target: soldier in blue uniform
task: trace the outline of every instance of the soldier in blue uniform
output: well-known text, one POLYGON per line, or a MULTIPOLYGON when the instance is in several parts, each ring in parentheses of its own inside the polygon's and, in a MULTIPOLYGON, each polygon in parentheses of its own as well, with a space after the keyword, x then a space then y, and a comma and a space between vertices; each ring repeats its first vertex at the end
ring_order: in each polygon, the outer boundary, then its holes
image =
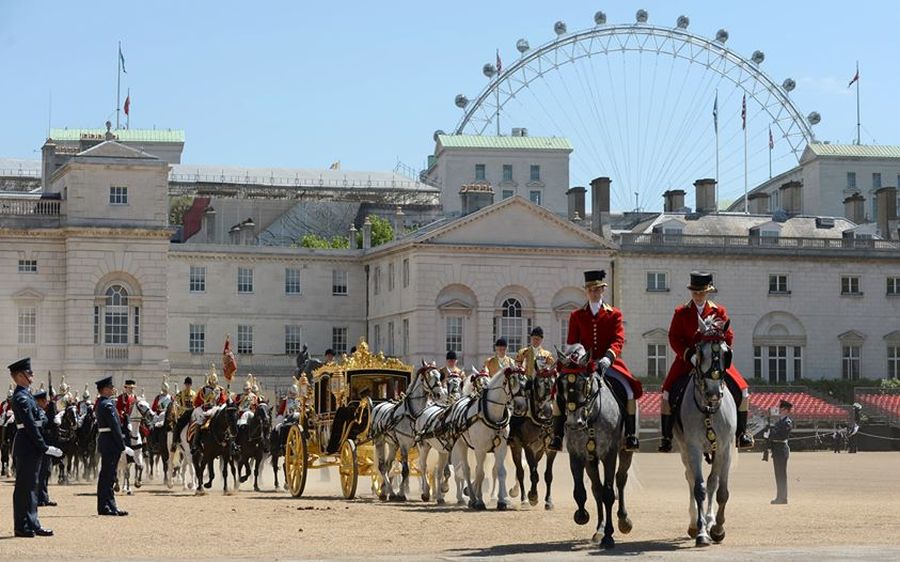
POLYGON ((52 530, 43 528, 39 522, 37 510, 38 506, 37 495, 38 475, 43 457, 47 454, 61 458, 62 453, 58 448, 46 445, 40 430, 40 411, 29 389, 33 379, 30 358, 24 358, 8 366, 12 378, 16 385, 12 401, 17 427, 17 432, 12 454, 16 464, 16 479, 13 497, 14 527, 16 537, 53 536, 52 530))
POLYGON ((117 468, 121 454, 125 452, 127 456, 133 456, 134 452, 125 442, 121 424, 112 397, 115 391, 112 376, 96 381, 96 386, 100 397, 97 404, 96 414, 98 429, 98 449, 101 455, 101 466, 98 479, 97 496, 98 514, 105 516, 124 516, 128 515, 127 511, 118 509, 115 499, 114 486, 117 468))
POLYGON ((768 438, 769 445, 771 449, 777 489, 776 498, 772 500, 770 504, 787 504, 787 474, 786 469, 790 451, 788 442, 793 426, 793 422, 791 416, 792 404, 785 400, 781 400, 779 407, 780 419, 772 426, 768 438))
MULTIPOLYGON (((52 403, 48 399, 47 391, 42 389, 33 396, 38 406, 41 426, 41 434, 46 444, 56 446, 53 424, 55 424, 53 412, 55 409, 52 403)), ((58 504, 49 498, 49 489, 48 485, 52 466, 52 459, 49 455, 45 455, 41 461, 37 492, 38 507, 54 507, 58 504)))

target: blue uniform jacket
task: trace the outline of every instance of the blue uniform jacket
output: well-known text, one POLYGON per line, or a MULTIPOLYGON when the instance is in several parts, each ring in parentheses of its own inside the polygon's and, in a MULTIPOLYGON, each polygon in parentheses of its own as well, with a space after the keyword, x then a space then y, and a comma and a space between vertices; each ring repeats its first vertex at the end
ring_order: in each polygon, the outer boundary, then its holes
POLYGON ((46 453, 48 446, 42 436, 38 421, 40 417, 40 410, 29 390, 24 387, 17 386, 13 394, 12 404, 18 429, 13 451, 14 456, 25 455, 29 457, 40 457, 46 453))
POLYGON ((102 454, 120 454, 124 451, 126 446, 122 430, 113 400, 110 398, 101 397, 98 402, 97 410, 96 414, 99 433, 98 440, 99 449, 102 454), (109 431, 105 431, 104 428, 109 428, 109 431))

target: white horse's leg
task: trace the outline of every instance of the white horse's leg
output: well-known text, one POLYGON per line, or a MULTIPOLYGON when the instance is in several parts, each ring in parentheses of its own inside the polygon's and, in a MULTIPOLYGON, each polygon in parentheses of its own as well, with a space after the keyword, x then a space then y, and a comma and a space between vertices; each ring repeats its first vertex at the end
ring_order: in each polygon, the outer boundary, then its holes
POLYGON ((393 456, 388 456, 392 449, 383 435, 375 439, 374 446, 376 465, 377 470, 381 478, 381 492, 378 499, 385 501, 394 496, 392 483, 390 477, 390 472, 393 460, 393 456))
POLYGON ((473 485, 469 492, 473 494, 475 501, 474 509, 479 510, 487 509, 483 500, 483 492, 482 487, 484 482, 485 470, 485 462, 487 454, 485 450, 475 449, 475 472, 473 485))
POLYGON ((497 505, 497 509, 501 511, 507 509, 509 501, 506 485, 506 481, 507 473, 505 463, 507 452, 507 439, 503 437, 499 446, 497 446, 494 452, 495 464, 494 472, 496 473, 496 487, 498 491, 497 505))
MULTIPOLYGON (((421 498, 424 503, 430 501, 430 489, 428 481, 427 461, 431 448, 431 447, 427 440, 424 440, 418 444, 418 467, 420 475, 421 498)), ((437 485, 437 473, 435 476, 436 487, 437 485)))
POLYGON ((721 464, 718 470, 718 489, 715 495, 718 506, 714 525, 710 529, 710 535, 713 541, 718 543, 724 539, 725 535, 724 522, 725 524, 725 507, 729 498, 728 480, 731 460, 730 454, 722 455, 721 464))
POLYGON ((454 477, 457 484, 457 502, 460 506, 466 504, 465 494, 469 496, 468 502, 470 507, 473 505, 474 500, 470 469, 468 461, 468 447, 462 439, 458 439, 451 452, 451 457, 453 461, 454 477))
POLYGON ((691 476, 690 483, 692 487, 693 499, 693 505, 696 512, 696 520, 695 525, 698 531, 695 543, 698 546, 708 546, 711 542, 708 532, 704 510, 706 497, 706 486, 703 474, 703 456, 702 451, 698 448, 689 446, 688 457, 690 462, 691 472, 691 476))
POLYGON ((445 472, 449 458, 449 454, 442 449, 438 449, 437 463, 435 469, 435 477, 434 481, 435 485, 435 493, 437 505, 443 505, 445 502, 445 495, 444 488, 445 472))

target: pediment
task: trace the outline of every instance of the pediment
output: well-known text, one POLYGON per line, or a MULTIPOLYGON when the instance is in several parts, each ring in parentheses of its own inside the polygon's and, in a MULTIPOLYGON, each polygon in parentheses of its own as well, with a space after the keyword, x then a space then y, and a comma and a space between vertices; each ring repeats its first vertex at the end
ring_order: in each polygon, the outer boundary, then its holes
POLYGON ((662 339, 667 341, 668 337, 668 332, 665 330, 660 328, 656 328, 642 334, 642 337, 647 340, 653 340, 662 339))
POLYGON ((888 341, 893 343, 900 342, 900 330, 896 330, 889 333, 884 336, 884 340, 888 341))
POLYGON ((430 244, 502 246, 548 248, 587 249, 613 249, 614 245, 609 241, 548 211, 519 196, 514 196, 457 219, 430 233, 418 242, 430 244))
POLYGON ((842 341, 853 342, 863 342, 866 338, 865 334, 862 333, 855 330, 850 330, 838 335, 838 339, 842 341))
POLYGON ((157 157, 136 149, 114 141, 106 141, 79 153, 75 156, 82 157, 105 158, 123 158, 153 160, 160 160, 157 157))
POLYGON ((471 304, 462 300, 458 299, 452 299, 438 305, 437 309, 446 311, 453 310, 471 310, 472 308, 471 304))
POLYGON ((12 300, 19 302, 26 301, 24 302, 36 301, 40 301, 44 299, 44 294, 34 289, 29 288, 25 288, 17 292, 12 295, 12 300))

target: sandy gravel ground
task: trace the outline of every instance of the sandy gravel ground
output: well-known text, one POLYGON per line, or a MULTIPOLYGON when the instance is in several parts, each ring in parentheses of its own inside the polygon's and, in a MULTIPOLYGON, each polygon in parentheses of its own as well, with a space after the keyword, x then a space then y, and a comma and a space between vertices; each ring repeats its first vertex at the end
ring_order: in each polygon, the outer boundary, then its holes
POLYGON ((688 492, 678 454, 637 454, 625 496, 635 530, 627 536, 616 532, 617 548, 603 553, 589 541, 597 515, 591 503, 592 522, 583 528, 574 524, 571 476, 565 454, 557 460, 554 485, 555 511, 516 505, 515 511, 473 513, 462 507, 425 505, 418 498, 419 482, 412 483, 414 499, 404 504, 379 502, 368 493, 368 478, 360 478, 361 499, 343 501, 336 473, 312 472, 304 498, 293 498, 284 491, 271 489, 271 469, 267 469, 264 491, 255 494, 247 484, 234 496, 223 496, 219 480, 210 495, 199 497, 152 482, 118 503, 132 514, 124 518, 97 517, 93 484, 51 486, 51 494, 60 506, 40 510, 42 523, 56 532, 55 538, 18 539, 12 537, 11 480, 0 481, 0 560, 39 560, 404 559, 498 559, 551 560, 585 559, 594 555, 641 555, 647 559, 674 558, 747 560, 769 558, 797 560, 900 559, 900 453, 794 453, 789 463, 790 505, 773 507, 774 483, 771 464, 761 462, 758 454, 742 454, 733 472, 725 542, 698 552, 686 535, 688 492))

